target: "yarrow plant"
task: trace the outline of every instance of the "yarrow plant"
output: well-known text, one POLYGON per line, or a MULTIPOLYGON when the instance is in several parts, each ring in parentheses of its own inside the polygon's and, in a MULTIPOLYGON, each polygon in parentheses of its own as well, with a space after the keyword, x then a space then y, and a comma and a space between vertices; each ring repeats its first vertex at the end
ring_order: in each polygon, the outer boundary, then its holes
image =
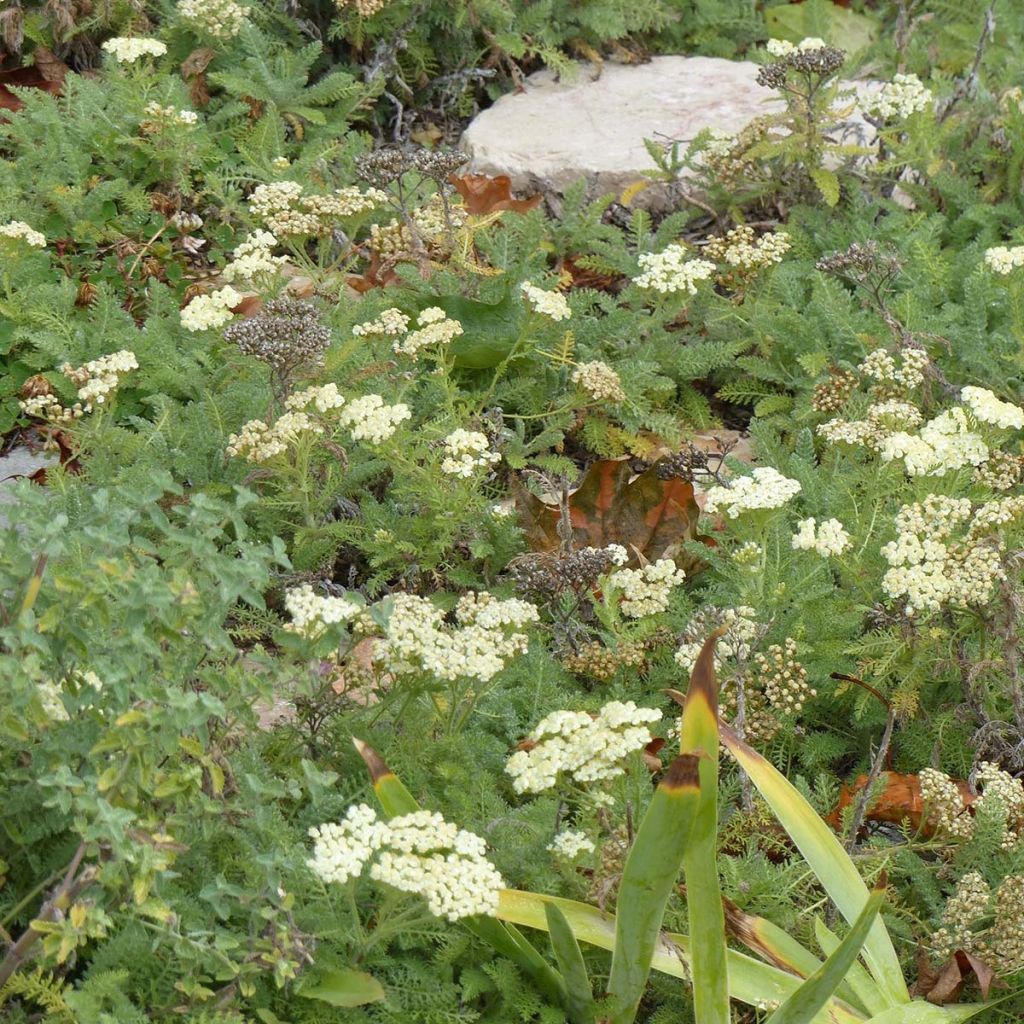
POLYGON ((705 512, 712 513, 723 510, 729 518, 736 518, 745 512, 778 508, 786 504, 802 490, 799 482, 785 477, 772 467, 758 467, 748 476, 736 478, 728 485, 715 486, 706 491, 705 512))
POLYGON ((565 297, 562 293, 555 291, 546 291, 527 281, 522 283, 521 290, 532 309, 557 322, 567 320, 571 317, 571 310, 565 297))
POLYGON ((440 814, 420 810, 381 821, 371 807, 364 804, 351 806, 342 821, 311 828, 309 834, 314 841, 313 854, 307 863, 312 871, 329 884, 345 884, 360 874, 369 863, 371 879, 423 898, 431 915, 451 921, 479 915, 493 915, 497 908, 499 894, 504 885, 502 877, 486 857, 486 845, 481 838, 446 822, 440 814))
POLYGON ((884 123, 905 120, 916 113, 927 109, 933 104, 933 94, 920 80, 917 75, 898 73, 868 98, 864 104, 864 113, 884 123))
POLYGON ((630 754, 642 749, 652 740, 649 725, 662 719, 662 712, 657 709, 639 707, 633 702, 612 701, 593 716, 585 712, 557 711, 543 718, 531 732, 525 745, 509 758, 506 767, 516 793, 538 793, 553 787, 562 779, 577 784, 602 782, 622 774, 625 760, 630 754))
POLYGON ((37 231, 25 222, 12 220, 7 223, 0 225, 0 238, 5 238, 17 241, 18 240, 31 247, 38 248, 46 248, 46 238, 42 233, 37 231))
POLYGON ((102 45, 102 49, 113 56, 118 63, 131 64, 146 56, 158 57, 167 54, 167 46, 159 40, 145 37, 117 37, 106 40, 102 45))
POLYGON ((636 286, 668 295, 682 293, 696 295, 698 282, 710 279, 716 271, 715 263, 702 259, 691 259, 689 251, 684 245, 674 244, 659 253, 644 253, 637 257, 642 273, 634 279, 636 286))

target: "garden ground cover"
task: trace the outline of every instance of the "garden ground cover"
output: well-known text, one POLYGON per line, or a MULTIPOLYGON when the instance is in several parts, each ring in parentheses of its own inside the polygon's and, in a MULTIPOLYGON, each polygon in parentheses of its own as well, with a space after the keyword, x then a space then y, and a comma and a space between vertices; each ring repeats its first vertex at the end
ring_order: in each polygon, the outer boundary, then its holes
POLYGON ((0 530, 0 766, 0 1009, 13 1022, 444 1022, 1011 1021, 1024 1011, 1024 682, 1021 664, 1024 545, 1023 14, 1012 1, 747 4, 740 1, 444 4, 370 0, 329 4, 181 0, 177 5, 5 5, 0 19, 0 421, 4 450, 36 450, 49 464, 12 486, 0 530), (757 62, 757 89, 782 101, 735 133, 651 141, 648 175, 615 195, 524 193, 470 170, 454 143, 469 117, 543 64, 563 75, 680 52, 757 62), (646 181, 669 201, 643 210, 646 181))

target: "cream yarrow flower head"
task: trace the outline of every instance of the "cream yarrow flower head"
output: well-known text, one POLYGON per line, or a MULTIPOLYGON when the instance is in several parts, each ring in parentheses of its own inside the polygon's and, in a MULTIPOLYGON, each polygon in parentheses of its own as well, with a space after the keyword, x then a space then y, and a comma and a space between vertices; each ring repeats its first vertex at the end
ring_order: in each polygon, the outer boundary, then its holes
POLYGON ((813 550, 823 557, 838 556, 848 549, 851 543, 850 536, 839 520, 833 518, 825 521, 818 525, 813 517, 799 521, 797 533, 792 537, 792 547, 796 550, 813 550))
POLYGON ((353 400, 344 408, 339 417, 339 421, 343 427, 347 428, 354 440, 364 440, 373 445, 380 444, 392 437, 401 423, 411 418, 411 411, 407 405, 400 403, 387 405, 379 394, 371 394, 353 400))
POLYGON ((643 253, 637 259, 643 272, 633 280, 638 287, 653 290, 663 294, 674 294, 682 292, 695 295, 697 291, 697 282, 711 278, 716 272, 716 265, 704 259, 689 259, 689 250, 681 244, 672 244, 660 253, 643 253))
POLYGON ((594 852, 596 848, 594 842, 582 831, 570 829, 563 829, 555 835, 551 842, 547 845, 546 849, 562 859, 569 860, 574 860, 582 854, 594 852))
POLYGON ((705 512, 712 513, 722 510, 731 518, 737 518, 741 513, 754 510, 778 508, 785 504, 802 490, 798 481, 785 477, 773 467, 758 467, 748 476, 738 478, 726 487, 721 485, 710 488, 706 493, 705 512))
POLYGON ((43 248, 47 245, 45 236, 22 221, 12 220, 0 226, 0 238, 5 238, 23 241, 26 245, 37 248, 43 248))
POLYGON ((274 256, 270 251, 278 245, 278 240, 272 233, 260 230, 248 234, 245 238, 232 252, 232 261, 225 266, 222 272, 223 279, 229 282, 243 282, 250 283, 262 276, 275 275, 287 260, 285 256, 274 256))
POLYGON ((546 316, 555 321, 561 321, 568 320, 571 316, 571 310, 565 296, 559 291, 547 291, 534 285, 528 281, 524 281, 520 287, 528 302, 533 310, 546 316))
POLYGON ((639 569, 619 568, 609 575, 607 583, 620 593, 619 609, 629 618, 640 618, 660 613, 667 609, 672 590, 685 582, 685 572, 677 568, 672 559, 662 558, 639 569))
POLYGON ((767 40, 766 47, 768 54, 777 57, 783 57, 796 52, 804 52, 824 48, 827 44, 823 39, 816 37, 806 37, 796 45, 788 40, 774 38, 767 40))
POLYGON ((384 310, 373 320, 353 326, 352 334, 356 336, 370 336, 397 337, 406 333, 410 324, 410 317, 395 306, 384 310))
POLYGON ((623 402, 626 398, 619 375, 612 367, 601 361, 592 361, 579 365, 570 376, 570 380, 597 401, 623 402))
POLYGON ((144 56, 151 56, 158 57, 167 53, 167 46, 162 42, 153 38, 139 37, 116 37, 106 40, 102 45, 102 49, 113 56, 117 62, 126 64, 135 62, 144 56))
POLYGON ((584 712, 556 711, 543 718, 530 734, 526 749, 517 750, 508 760, 505 770, 513 779, 513 787, 517 793, 537 793, 553 787, 561 776, 577 783, 604 781, 624 773, 624 760, 631 754, 644 748, 653 739, 648 726, 662 718, 661 710, 638 707, 633 701, 607 703, 595 716, 584 712))
POLYGON ((527 650, 530 638, 522 629, 540 618, 535 605, 518 599, 499 600, 486 592, 464 594, 456 606, 457 625, 446 625, 444 611, 425 598, 406 594, 396 594, 390 600, 390 612, 374 657, 393 675, 426 674, 443 681, 471 679, 486 683, 503 669, 510 658, 527 650))
POLYGON ((452 921, 475 915, 494 915, 504 880, 486 857, 486 845, 480 837, 446 822, 440 814, 420 810, 382 821, 367 804, 350 807, 341 823, 328 823, 309 830, 315 846, 307 865, 325 882, 343 884, 360 875, 369 862, 371 879, 424 898, 432 915, 452 921))
POLYGON ((915 113, 929 108, 933 101, 933 95, 930 89, 924 86, 916 74, 907 74, 897 73, 891 82, 886 83, 866 100, 864 107, 865 113, 882 121, 904 120, 915 113))
POLYGON ((441 469, 445 474, 467 478, 472 477, 478 469, 489 467, 500 461, 501 457, 499 453, 490 450, 488 437, 480 431, 470 431, 460 428, 447 436, 444 440, 445 457, 441 464, 441 469))
POLYGON ((987 249, 984 256, 986 265, 994 272, 1002 276, 1009 275, 1014 269, 1024 266, 1024 246, 1009 247, 1005 246, 998 246, 987 249))
POLYGON ((288 590, 285 596, 285 607, 292 620, 284 627, 309 639, 316 639, 328 630, 331 626, 347 622, 362 611, 362 605, 356 602, 343 597, 318 595, 310 584, 305 584, 300 587, 288 590))
POLYGON ((417 318, 418 329, 410 332, 393 343, 392 348, 395 353, 416 357, 421 349, 436 345, 447 345, 463 333, 463 327, 460 321, 448 318, 444 310, 439 307, 429 307, 421 312, 417 318))
POLYGON ((234 316, 232 309, 242 302, 243 296, 229 285, 213 292, 196 296, 180 311, 180 322, 186 330, 196 332, 221 326, 228 323, 234 316))
POLYGON ((188 25, 199 33, 208 35, 216 39, 229 39, 238 35, 248 20, 248 10, 233 0, 179 0, 176 10, 179 17, 188 25))
POLYGON ((1024 409, 1017 405, 1002 401, 990 390, 973 386, 967 386, 961 389, 961 401, 967 406, 974 418, 983 423, 990 424, 1005 429, 1024 429, 1024 409))

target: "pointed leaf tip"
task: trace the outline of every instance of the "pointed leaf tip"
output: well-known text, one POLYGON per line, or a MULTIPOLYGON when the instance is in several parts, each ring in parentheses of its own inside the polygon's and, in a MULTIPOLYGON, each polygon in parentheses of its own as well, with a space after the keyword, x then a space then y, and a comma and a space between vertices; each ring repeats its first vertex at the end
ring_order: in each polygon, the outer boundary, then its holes
POLYGON ((718 685, 715 668, 714 656, 718 640, 726 631, 726 626, 721 626, 707 637, 691 673, 688 695, 688 699, 703 697, 713 715, 717 718, 718 704, 718 685))
POLYGON ((698 790, 700 785, 699 772, 700 756, 693 754, 683 754, 673 759, 661 781, 660 785, 665 788, 674 790, 689 788, 698 790))
POLYGON ((383 777, 392 773, 388 766, 375 749, 360 739, 353 737, 353 745, 364 761, 371 776, 371 781, 375 784, 383 777))

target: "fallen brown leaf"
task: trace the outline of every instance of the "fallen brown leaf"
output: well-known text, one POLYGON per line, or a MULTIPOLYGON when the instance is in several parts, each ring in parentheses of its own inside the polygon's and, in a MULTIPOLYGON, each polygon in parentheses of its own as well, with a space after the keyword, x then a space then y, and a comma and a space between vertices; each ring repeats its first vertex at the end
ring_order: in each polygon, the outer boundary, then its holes
MULTIPOLYGON (((683 542, 696 538, 698 511, 692 484, 676 479, 660 480, 654 467, 635 477, 628 460, 601 460, 590 466, 582 482, 569 498, 569 511, 575 544, 579 546, 603 547, 615 543, 626 547, 634 564, 672 556, 685 567, 686 555, 680 557, 683 542)), ((520 485, 515 488, 516 503, 527 541, 533 550, 546 551, 561 549, 562 541, 558 531, 561 515, 558 507, 545 504, 520 485)))
POLYGON ((514 199, 511 190, 511 179, 505 175, 491 177, 483 175, 468 174, 461 176, 452 175, 449 180, 462 198, 467 211, 474 215, 485 215, 496 211, 507 210, 518 213, 525 213, 537 207, 542 200, 542 196, 538 194, 525 199, 514 199))

